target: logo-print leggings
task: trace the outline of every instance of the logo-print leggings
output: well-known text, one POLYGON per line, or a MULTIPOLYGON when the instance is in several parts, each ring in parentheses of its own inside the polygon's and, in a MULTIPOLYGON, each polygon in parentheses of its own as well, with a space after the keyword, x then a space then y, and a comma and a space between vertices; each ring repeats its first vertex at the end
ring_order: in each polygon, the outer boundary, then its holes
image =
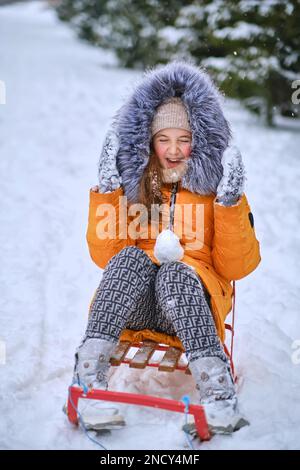
POLYGON ((109 260, 103 272, 102 278, 90 307, 90 315, 84 339, 89 338, 102 338, 110 341, 117 342, 123 329, 127 328, 135 330, 148 329, 178 336, 184 346, 187 359, 193 361, 199 357, 212 356, 219 356, 223 361, 227 360, 223 347, 217 333, 213 317, 210 308, 210 296, 196 272, 186 264, 178 261, 166 263, 160 266, 154 264, 148 255, 140 248, 131 246, 123 249, 109 260))

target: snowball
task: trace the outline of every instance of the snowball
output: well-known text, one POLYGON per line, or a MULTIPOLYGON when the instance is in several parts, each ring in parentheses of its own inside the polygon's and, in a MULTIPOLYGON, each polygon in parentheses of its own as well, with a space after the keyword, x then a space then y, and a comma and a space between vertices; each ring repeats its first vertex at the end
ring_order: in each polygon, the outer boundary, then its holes
POLYGON ((166 229, 161 232, 158 236, 154 248, 154 255, 158 261, 162 264, 163 263, 174 261, 178 261, 182 259, 184 254, 184 250, 180 243, 179 238, 172 230, 166 229))

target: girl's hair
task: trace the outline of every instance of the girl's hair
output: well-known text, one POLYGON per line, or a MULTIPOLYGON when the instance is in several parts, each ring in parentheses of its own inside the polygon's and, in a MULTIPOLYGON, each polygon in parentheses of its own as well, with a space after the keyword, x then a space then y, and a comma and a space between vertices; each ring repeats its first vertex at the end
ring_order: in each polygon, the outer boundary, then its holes
POLYGON ((139 203, 144 205, 147 209, 149 221, 151 220, 151 208, 152 204, 156 204, 160 205, 166 202, 169 198, 164 197, 160 189, 163 181, 162 178, 162 170, 157 157, 154 152, 152 142, 151 140, 150 149, 150 153, 148 165, 146 167, 140 182, 139 193, 139 203))

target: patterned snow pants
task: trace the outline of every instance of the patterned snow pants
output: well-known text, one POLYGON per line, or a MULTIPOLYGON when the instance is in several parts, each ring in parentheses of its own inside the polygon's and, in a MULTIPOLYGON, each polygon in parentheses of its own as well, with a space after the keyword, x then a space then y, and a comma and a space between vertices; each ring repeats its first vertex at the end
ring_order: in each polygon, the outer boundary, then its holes
POLYGON ((210 296, 196 272, 183 262, 178 261, 166 263, 160 266, 154 264, 150 258, 142 249, 131 246, 125 248, 111 258, 104 269, 101 281, 90 307, 90 315, 84 339, 91 338, 102 338, 110 341, 117 342, 123 329, 127 328, 135 330, 148 329, 174 336, 178 336, 182 343, 188 360, 193 361, 199 357, 218 356, 223 360, 227 360, 223 347, 217 333, 213 317, 210 308, 210 296))

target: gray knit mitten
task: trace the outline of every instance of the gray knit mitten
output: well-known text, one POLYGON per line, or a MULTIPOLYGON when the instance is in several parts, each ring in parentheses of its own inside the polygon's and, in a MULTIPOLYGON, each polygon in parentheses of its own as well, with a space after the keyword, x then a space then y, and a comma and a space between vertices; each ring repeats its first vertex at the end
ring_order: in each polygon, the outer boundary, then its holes
POLYGON ((231 206, 237 203, 244 191, 244 186, 246 177, 245 174, 245 170, 240 150, 235 146, 230 146, 225 150, 222 158, 223 172, 223 176, 221 179, 217 189, 217 198, 216 202, 225 206, 231 206))
POLYGON ((114 191, 120 187, 121 183, 121 177, 119 174, 116 163, 116 158, 119 148, 119 138, 115 130, 111 126, 111 129, 107 132, 99 160, 98 168, 99 188, 99 193, 109 193, 114 191))

